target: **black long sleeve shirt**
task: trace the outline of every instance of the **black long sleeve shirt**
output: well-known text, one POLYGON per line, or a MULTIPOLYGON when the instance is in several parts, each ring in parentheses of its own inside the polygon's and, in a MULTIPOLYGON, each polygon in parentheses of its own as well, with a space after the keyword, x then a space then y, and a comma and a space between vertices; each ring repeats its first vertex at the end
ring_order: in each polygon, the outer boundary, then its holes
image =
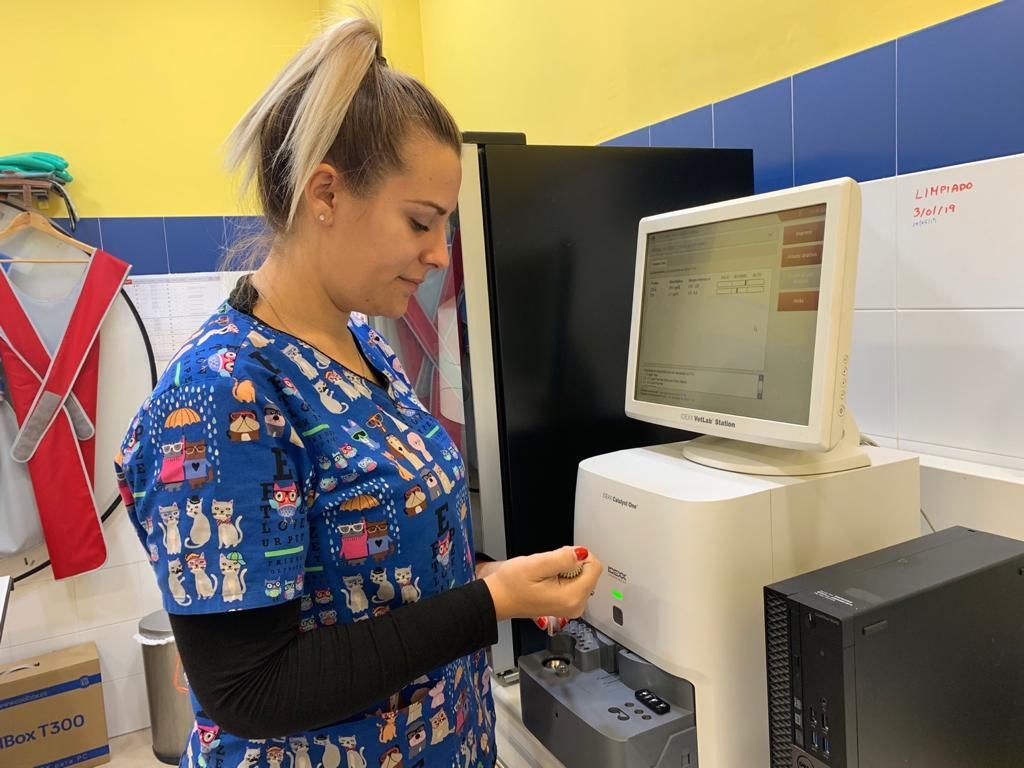
POLYGON ((178 650, 191 687, 205 714, 228 732, 247 739, 272 738, 323 727, 358 713, 433 669, 497 641, 497 625, 493 601, 485 583, 479 580, 364 621, 321 627, 311 632, 299 633, 300 604, 298 600, 270 607, 216 614, 170 616, 178 650))

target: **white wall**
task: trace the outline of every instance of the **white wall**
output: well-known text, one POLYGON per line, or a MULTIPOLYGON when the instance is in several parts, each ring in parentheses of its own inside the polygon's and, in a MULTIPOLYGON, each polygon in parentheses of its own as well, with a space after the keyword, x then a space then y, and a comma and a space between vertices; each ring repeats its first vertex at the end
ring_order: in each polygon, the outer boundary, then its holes
POLYGON ((1024 177, 1024 154, 862 184, 863 222, 848 400, 862 430, 880 443, 922 454, 922 506, 937 528, 961 524, 1024 539, 1024 277, 1024 210, 1020 210, 1020 185, 1024 177), (971 189, 930 194, 935 186, 971 183, 971 189), (915 216, 916 208, 940 207, 932 216, 915 216))

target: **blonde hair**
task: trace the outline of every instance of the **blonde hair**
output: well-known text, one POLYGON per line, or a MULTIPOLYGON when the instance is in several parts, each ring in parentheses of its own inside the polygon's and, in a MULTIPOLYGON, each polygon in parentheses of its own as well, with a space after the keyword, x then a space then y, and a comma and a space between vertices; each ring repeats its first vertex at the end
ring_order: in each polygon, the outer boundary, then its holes
POLYGON ((303 189, 318 164, 328 162, 338 170, 348 190, 359 197, 371 196, 383 178, 404 168, 401 146, 416 129, 459 152, 462 138, 454 119, 438 99, 417 79, 389 68, 383 56, 380 28, 369 19, 359 16, 338 22, 323 31, 294 56, 235 127, 229 138, 229 167, 243 170, 242 193, 256 181, 263 215, 273 237, 289 233, 302 198, 303 189))

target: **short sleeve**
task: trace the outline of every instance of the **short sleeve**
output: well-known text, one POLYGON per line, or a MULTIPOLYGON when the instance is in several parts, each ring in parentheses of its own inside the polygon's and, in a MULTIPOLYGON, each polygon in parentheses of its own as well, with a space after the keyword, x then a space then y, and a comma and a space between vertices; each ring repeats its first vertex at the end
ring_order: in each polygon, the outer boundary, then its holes
POLYGON ((123 443, 116 467, 122 495, 150 561, 169 613, 183 614, 212 613, 263 607, 294 599, 301 594, 309 536, 305 488, 309 485, 310 469, 301 438, 287 420, 271 379, 240 360, 187 384, 162 384, 144 405, 123 443))

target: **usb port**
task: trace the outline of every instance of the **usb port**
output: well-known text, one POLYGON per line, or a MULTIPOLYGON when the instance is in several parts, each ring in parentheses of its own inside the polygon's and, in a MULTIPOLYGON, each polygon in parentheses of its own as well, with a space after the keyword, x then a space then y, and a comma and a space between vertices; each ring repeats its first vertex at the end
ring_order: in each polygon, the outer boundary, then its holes
POLYGON ((812 706, 809 711, 810 722, 812 726, 817 726, 817 721, 816 711, 812 706))
POLYGON ((829 720, 827 712, 822 711, 821 716, 821 726, 823 730, 828 731, 829 729, 829 720))
POLYGON ((812 734, 812 745, 815 750, 818 750, 820 746, 820 738, 818 732, 814 731, 812 734))
POLYGON ((830 737, 827 734, 822 737, 822 748, 823 754, 827 757, 830 755, 831 747, 830 737))

